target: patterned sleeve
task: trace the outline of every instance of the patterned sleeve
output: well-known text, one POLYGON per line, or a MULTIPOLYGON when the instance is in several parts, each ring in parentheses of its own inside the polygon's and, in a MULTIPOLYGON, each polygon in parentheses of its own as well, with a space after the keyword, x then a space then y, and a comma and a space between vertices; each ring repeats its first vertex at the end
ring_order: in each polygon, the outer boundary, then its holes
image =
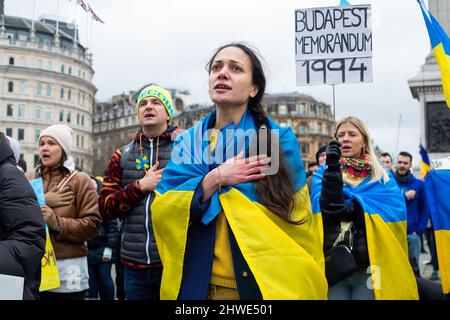
POLYGON ((136 206, 141 199, 146 195, 140 188, 137 180, 131 184, 126 185, 125 187, 121 187, 121 173, 120 166, 121 150, 117 149, 114 153, 104 173, 103 187, 102 188, 99 197, 99 205, 100 211, 104 219, 113 219, 125 216, 132 208, 136 206))

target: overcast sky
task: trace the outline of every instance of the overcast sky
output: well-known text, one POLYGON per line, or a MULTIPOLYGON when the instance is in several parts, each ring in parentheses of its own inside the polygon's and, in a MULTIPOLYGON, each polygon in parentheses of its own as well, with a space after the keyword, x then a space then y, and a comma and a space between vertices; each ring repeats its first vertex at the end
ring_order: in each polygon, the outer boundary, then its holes
MULTIPOLYGON (((207 0, 92 0, 88 2, 106 24, 92 21, 92 34, 85 32, 91 28, 83 11, 79 9, 75 13, 73 1, 60 0, 60 16, 72 21, 77 18, 82 43, 92 48, 95 74, 94 83, 98 89, 96 100, 108 100, 114 95, 136 89, 151 81, 164 86, 190 90, 194 102, 209 103, 205 64, 216 47, 231 41, 242 41, 249 42, 256 46, 264 58, 268 80, 267 92, 274 93, 299 91, 331 105, 332 101, 332 86, 297 87, 295 75, 295 42, 294 15, 295 9, 338 5, 340 0, 229 0, 225 1, 207 0)), ((399 116, 403 115, 398 149, 410 151, 415 156, 414 163, 418 164, 418 148, 420 136, 419 102, 412 97, 407 81, 418 73, 430 49, 428 34, 416 0, 348 0, 353 4, 372 4, 373 56, 373 83, 336 85, 336 113, 338 119, 346 115, 356 115, 366 122, 376 144, 385 151, 395 152, 399 116)), ((33 17, 33 0, 6 0, 5 9, 7 15, 33 17)), ((35 0, 35 16, 57 13, 57 0, 35 0)))

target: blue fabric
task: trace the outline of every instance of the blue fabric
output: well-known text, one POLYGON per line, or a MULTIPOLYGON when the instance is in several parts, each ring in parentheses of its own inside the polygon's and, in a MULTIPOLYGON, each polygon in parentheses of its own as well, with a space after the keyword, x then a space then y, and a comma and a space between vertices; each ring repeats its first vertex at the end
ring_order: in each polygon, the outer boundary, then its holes
POLYGON ((449 197, 450 173, 450 169, 445 170, 432 170, 427 174, 425 182, 425 195, 427 199, 427 207, 431 212, 433 227, 435 231, 440 230, 450 230, 450 201, 448 201, 449 197))
MULTIPOLYGON (((345 184, 343 190, 345 198, 355 200, 360 204, 363 209, 363 212, 369 214, 378 214, 386 222, 398 222, 406 220, 405 207, 405 203, 396 183, 392 178, 385 185, 380 181, 370 182, 370 177, 368 177, 355 188, 345 184)), ((326 169, 326 165, 322 165, 313 173, 312 184, 311 201, 313 209, 313 215, 321 212, 319 201, 322 188, 322 177, 326 169)))
MULTIPOLYGON (((215 123, 216 111, 212 112, 189 129, 177 137, 173 147, 172 160, 166 167, 161 181, 155 189, 162 195, 169 190, 186 191, 194 191, 205 175, 229 158, 234 157, 242 151, 247 151, 254 134, 243 135, 237 134, 237 130, 244 132, 256 132, 257 128, 250 111, 246 110, 237 126, 232 122, 223 128, 219 130, 220 134, 214 151, 209 153, 209 131, 215 123), (226 135, 228 131, 234 133, 226 135)), ((306 173, 302 161, 298 142, 290 127, 281 127, 268 116, 268 125, 274 134, 278 134, 279 142, 293 181, 296 192, 306 184, 306 173)), ((219 198, 219 191, 216 191, 211 198, 208 208, 202 218, 202 222, 206 225, 212 221, 222 209, 219 198)), ((259 201, 252 181, 232 186, 253 201, 259 201)), ((231 188, 224 185, 220 193, 228 192, 231 188)))
POLYGON ((368 287, 370 272, 368 274, 365 269, 360 269, 350 276, 329 288, 328 295, 328 300, 373 300, 375 299, 373 290, 368 287))
POLYGON ((407 182, 403 182, 397 179, 397 183, 399 188, 403 195, 409 190, 413 190, 416 192, 415 199, 409 200, 404 196, 405 201, 407 209, 407 234, 410 234, 414 232, 421 234, 425 231, 428 219, 430 214, 426 204, 424 182, 416 178, 410 173, 410 177, 407 182))
POLYGON ((408 255, 410 259, 414 258, 419 267, 421 248, 421 242, 420 238, 421 237, 416 234, 409 234, 407 235, 408 247, 408 255))
POLYGON ((88 264, 89 278, 89 289, 88 294, 90 299, 110 300, 114 300, 115 296, 114 283, 111 274, 112 262, 108 263, 88 264))
POLYGON ((124 265, 124 284, 125 296, 126 300, 159 300, 159 295, 161 283, 162 273, 162 268, 142 269, 137 269, 124 265))

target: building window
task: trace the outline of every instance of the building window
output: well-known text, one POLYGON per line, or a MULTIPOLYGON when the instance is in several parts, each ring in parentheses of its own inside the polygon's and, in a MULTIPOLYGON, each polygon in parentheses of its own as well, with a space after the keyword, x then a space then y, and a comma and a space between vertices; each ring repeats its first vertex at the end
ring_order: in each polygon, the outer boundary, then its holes
POLYGON ((84 169, 84 158, 81 159, 81 163, 80 168, 82 172, 84 169))
POLYGON ((59 117, 59 121, 62 122, 64 121, 64 111, 62 110, 61 109, 59 117))
POLYGON ((317 125, 317 133, 322 133, 323 132, 323 128, 322 123, 319 122, 317 125))
POLYGON ((34 167, 38 166, 40 163, 40 156, 37 154, 35 154, 34 157, 34 167))
POLYGON ((41 120, 41 108, 40 106, 36 106, 35 109, 35 119, 37 120, 41 120))
POLYGON ((63 65, 61 65, 61 73, 64 73, 65 71, 65 66, 63 65))
POLYGON ((300 128, 300 132, 301 134, 305 134, 306 132, 306 126, 305 125, 301 125, 300 128))
POLYGON ((302 142, 301 145, 301 153, 304 154, 309 154, 309 143, 302 142))
POLYGON ((38 59, 37 62, 37 68, 39 69, 43 69, 43 61, 40 59, 38 59))
POLYGON ((299 107, 299 113, 302 115, 306 114, 306 105, 304 103, 300 103, 298 107, 299 107))
POLYGON ((52 62, 50 61, 48 61, 47 66, 47 70, 52 71, 53 69, 52 62))
POLYGON ((80 115, 81 114, 77 113, 77 122, 76 120, 77 125, 80 125, 80 115))
POLYGON ((26 129, 20 128, 18 130, 18 141, 24 141, 25 132, 24 130, 26 129))
POLYGON ((14 91, 14 83, 11 81, 9 81, 8 84, 8 92, 11 93, 14 91))
POLYGON ((78 92, 78 104, 80 104, 81 100, 81 94, 82 93, 78 92))
POLYGON ((84 148, 84 136, 82 136, 81 139, 81 146, 83 150, 84 148))
POLYGON ((26 88, 25 83, 26 82, 22 81, 19 83, 19 94, 20 94, 24 95, 25 93, 25 86, 26 88))
POLYGON ((50 107, 46 107, 45 116, 46 121, 51 121, 51 109, 50 107))
POLYGON ((10 57, 9 60, 9 65, 14 65, 15 64, 14 57, 10 57))
POLYGON ((42 94, 42 84, 40 83, 38 83, 37 88, 37 96, 41 96, 42 94))
POLYGON ((64 99, 64 88, 61 88, 60 94, 60 98, 63 99, 64 99))
POLYGON ((39 142, 39 137, 41 133, 42 132, 38 129, 36 129, 35 132, 35 141, 36 143, 39 142))
POLYGON ((295 114, 297 113, 296 106, 295 104, 291 103, 289 103, 288 106, 288 113, 291 114, 295 114))
POLYGON ((12 138, 13 136, 13 129, 11 128, 6 128, 6 136, 8 136, 12 138))
POLYGON ((68 93, 68 100, 71 100, 71 91, 69 88, 68 93))
POLYGON ((68 74, 71 75, 72 75, 72 68, 70 65, 68 69, 68 74))
POLYGON ((84 121, 85 123, 84 119, 85 121, 85 116, 83 115, 82 114, 81 120, 81 124, 84 128, 84 121))
POLYGON ((71 121, 71 111, 68 111, 67 116, 67 122, 70 123, 71 121))
POLYGON ((81 69, 79 69, 78 72, 78 77, 81 78, 81 69))
POLYGON ((25 116, 25 105, 22 104, 18 106, 18 114, 19 118, 24 118, 25 116))
POLYGON ((80 138, 79 140, 79 135, 77 135, 76 138, 76 146, 79 147, 79 142, 80 138))
POLYGON ((288 110, 287 111, 287 106, 285 105, 279 105, 278 110, 279 115, 286 115, 288 110))
POLYGON ((13 106, 10 104, 8 104, 7 107, 7 117, 13 117, 13 112, 14 114, 13 110, 13 106))
POLYGON ((85 95, 83 92, 82 97, 82 103, 84 106, 85 102, 85 95))
POLYGON ((83 79, 85 79, 85 72, 83 72, 83 79))

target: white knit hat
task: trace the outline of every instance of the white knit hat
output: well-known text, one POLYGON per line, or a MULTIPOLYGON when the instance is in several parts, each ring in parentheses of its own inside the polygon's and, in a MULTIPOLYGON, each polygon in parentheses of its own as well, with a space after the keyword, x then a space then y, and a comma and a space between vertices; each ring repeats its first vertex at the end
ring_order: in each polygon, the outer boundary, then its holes
POLYGON ((39 137, 39 142, 42 137, 50 137, 56 140, 65 153, 68 159, 70 156, 71 152, 72 138, 73 130, 68 126, 64 124, 59 124, 57 125, 53 125, 47 128, 42 131, 39 137))

